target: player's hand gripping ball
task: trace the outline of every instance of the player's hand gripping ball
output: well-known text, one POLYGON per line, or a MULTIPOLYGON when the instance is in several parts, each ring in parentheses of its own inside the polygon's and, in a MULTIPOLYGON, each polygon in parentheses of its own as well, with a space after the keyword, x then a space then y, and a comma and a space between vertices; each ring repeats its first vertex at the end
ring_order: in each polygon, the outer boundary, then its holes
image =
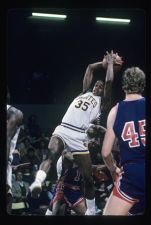
MULTIPOLYGON (((123 64, 123 61, 121 56, 120 56, 116 53, 117 54, 113 54, 114 60, 113 67, 114 73, 117 73, 121 68, 123 64)), ((107 63, 107 58, 105 55, 102 61, 102 65, 105 70, 107 69, 108 61, 107 63)))

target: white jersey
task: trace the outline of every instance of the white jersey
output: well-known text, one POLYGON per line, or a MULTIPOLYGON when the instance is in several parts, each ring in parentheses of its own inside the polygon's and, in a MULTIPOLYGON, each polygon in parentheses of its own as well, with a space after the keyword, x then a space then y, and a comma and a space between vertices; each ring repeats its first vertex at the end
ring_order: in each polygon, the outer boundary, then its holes
POLYGON ((79 130, 84 130, 88 129, 90 123, 94 121, 101 113, 100 107, 101 101, 101 97, 99 96, 94 96, 92 92, 88 92, 86 93, 81 95, 75 98, 71 104, 70 105, 67 111, 62 120, 61 126, 62 125, 68 127, 72 129, 79 130))

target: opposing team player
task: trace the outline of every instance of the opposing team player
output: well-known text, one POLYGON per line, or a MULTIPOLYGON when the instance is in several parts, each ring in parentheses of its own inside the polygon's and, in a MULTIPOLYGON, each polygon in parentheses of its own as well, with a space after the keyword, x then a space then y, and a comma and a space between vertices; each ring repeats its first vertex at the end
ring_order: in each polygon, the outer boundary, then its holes
POLYGON ((102 149, 102 155, 105 163, 110 171, 115 183, 115 186, 110 196, 104 209, 104 215, 128 215, 128 213, 132 208, 137 203, 141 202, 141 210, 143 211, 145 207, 145 129, 146 125, 145 110, 145 99, 142 95, 145 85, 145 74, 139 67, 133 67, 126 70, 123 75, 123 85, 122 87, 126 95, 124 100, 116 104, 111 110, 108 116, 107 123, 107 128, 102 149), (120 153, 120 169, 116 164, 111 152, 115 137, 117 137, 119 141, 120 153))
POLYGON ((60 177, 56 188, 56 192, 53 200, 51 204, 52 211, 52 215, 58 215, 59 212, 62 205, 63 204, 65 204, 68 208, 73 210, 77 215, 84 215, 86 211, 86 207, 85 200, 82 189, 83 181, 82 177, 77 165, 74 161, 73 155, 70 151, 64 150, 57 162, 57 169, 58 177, 60 177))

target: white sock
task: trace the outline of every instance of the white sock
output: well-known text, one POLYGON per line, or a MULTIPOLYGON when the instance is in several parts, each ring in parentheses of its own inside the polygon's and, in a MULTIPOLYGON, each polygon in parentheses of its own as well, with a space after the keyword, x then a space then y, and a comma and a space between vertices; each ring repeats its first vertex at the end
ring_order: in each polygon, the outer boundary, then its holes
POLYGON ((96 208, 95 203, 95 198, 91 200, 90 199, 86 199, 87 210, 88 209, 91 211, 95 211, 95 206, 96 208))
POLYGON ((48 208, 45 214, 46 215, 52 215, 52 211, 48 208))
POLYGON ((35 181, 42 183, 45 181, 47 174, 42 170, 38 170, 36 176, 35 181))

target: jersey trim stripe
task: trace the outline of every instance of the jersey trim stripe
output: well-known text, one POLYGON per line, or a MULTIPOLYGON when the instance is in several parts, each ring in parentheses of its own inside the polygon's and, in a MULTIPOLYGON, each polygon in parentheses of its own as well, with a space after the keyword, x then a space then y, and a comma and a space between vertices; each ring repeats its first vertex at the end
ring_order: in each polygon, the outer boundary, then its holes
POLYGON ((85 133, 85 129, 82 129, 80 128, 67 123, 62 122, 61 125, 62 126, 63 126, 70 129, 83 133, 85 133))
POLYGON ((80 190, 80 187, 76 185, 69 184, 64 182, 64 187, 66 187, 76 191, 76 190, 80 190))
POLYGON ((121 190, 116 188, 118 187, 114 186, 113 191, 113 195, 114 195, 119 198, 120 198, 129 203, 134 204, 139 201, 135 199, 132 199, 132 197, 130 201, 129 197, 130 198, 128 195, 125 196, 127 196, 126 198, 123 194, 125 193, 119 191, 121 190))
POLYGON ((74 207, 84 200, 84 197, 81 197, 78 201, 73 204, 72 207, 74 207))
POLYGON ((89 150, 85 150, 77 151, 79 150, 75 151, 71 151, 73 155, 87 154, 91 154, 89 152, 89 150))
POLYGON ((65 195, 64 197, 65 201, 68 205, 71 209, 72 208, 77 205, 82 201, 83 201, 84 198, 82 197, 79 198, 76 202, 72 204, 65 195))
POLYGON ((117 178, 116 185, 113 189, 113 194, 118 197, 132 204, 133 204, 139 201, 140 200, 131 197, 122 191, 120 188, 121 183, 122 175, 121 175, 117 178))

